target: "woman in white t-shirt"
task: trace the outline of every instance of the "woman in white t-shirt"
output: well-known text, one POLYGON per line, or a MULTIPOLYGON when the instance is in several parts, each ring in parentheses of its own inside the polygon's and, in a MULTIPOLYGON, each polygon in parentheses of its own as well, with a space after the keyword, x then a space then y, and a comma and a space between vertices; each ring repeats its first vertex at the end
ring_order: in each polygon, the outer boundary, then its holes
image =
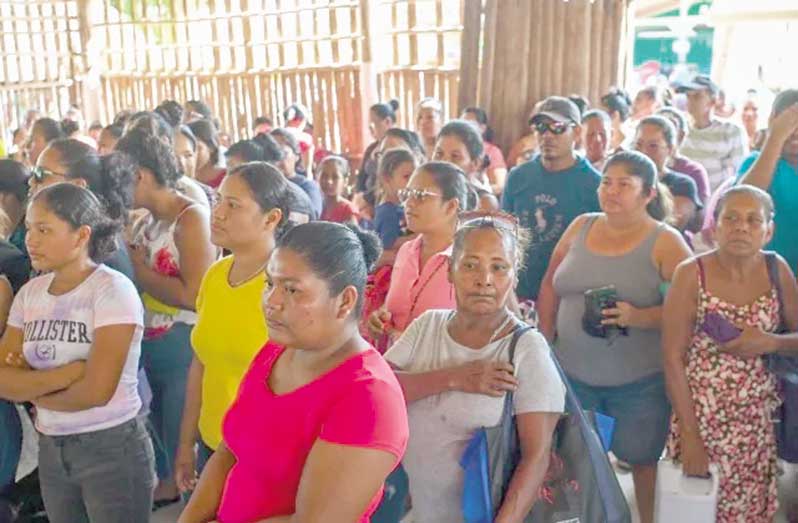
POLYGON ((522 456, 496 517, 495 522, 521 521, 533 505, 547 469, 553 433, 560 415, 564 411, 565 389, 553 362, 545 338, 535 331, 525 332, 518 340, 513 365, 509 361, 510 339, 519 322, 508 309, 525 248, 523 237, 513 216, 494 212, 469 219, 462 223, 454 238, 450 276, 455 289, 457 307, 455 311, 429 310, 412 323, 385 356, 396 370, 408 403, 410 438, 403 464, 409 476, 415 523, 460 523, 463 518, 460 506, 464 474, 458 462, 474 432, 483 427, 497 425, 501 419, 506 391, 514 390, 514 407, 521 445, 522 456))
POLYGON ((89 190, 64 182, 39 191, 29 206, 26 218, 27 232, 26 243, 34 270, 46 273, 28 282, 18 293, 12 305, 5 334, 0 345, 0 397, 17 402, 31 402, 37 407, 36 426, 41 435, 39 446, 39 474, 45 507, 51 523, 148 523, 155 477, 152 443, 142 422, 136 418, 141 402, 136 385, 143 327, 143 306, 130 279, 100 263, 115 249, 115 237, 122 225, 108 218, 101 203, 89 190))

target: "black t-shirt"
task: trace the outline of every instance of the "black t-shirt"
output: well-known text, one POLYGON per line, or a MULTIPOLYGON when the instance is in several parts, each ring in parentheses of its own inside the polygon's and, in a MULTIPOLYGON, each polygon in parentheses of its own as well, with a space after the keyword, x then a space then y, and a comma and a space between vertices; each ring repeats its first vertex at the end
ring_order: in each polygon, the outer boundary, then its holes
POLYGON ((31 271, 30 260, 21 250, 8 241, 4 240, 0 240, 0 274, 4 276, 8 279, 15 294, 29 279, 31 271))

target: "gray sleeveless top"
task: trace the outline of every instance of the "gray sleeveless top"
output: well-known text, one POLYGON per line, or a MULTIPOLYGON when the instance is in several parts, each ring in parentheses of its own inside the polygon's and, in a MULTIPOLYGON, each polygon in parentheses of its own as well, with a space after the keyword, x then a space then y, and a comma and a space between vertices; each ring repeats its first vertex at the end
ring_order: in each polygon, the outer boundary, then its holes
POLYGON ((557 330, 556 353, 566 373, 581 382, 596 386, 614 386, 628 384, 663 371, 659 329, 628 328, 628 336, 617 336, 613 340, 589 336, 582 328, 582 319, 585 309, 584 292, 612 284, 617 288, 619 299, 641 309, 661 305, 664 300, 659 289, 663 281, 656 266, 652 262, 652 251, 658 236, 665 226, 661 224, 633 250, 621 256, 606 256, 590 252, 584 244, 587 234, 599 215, 591 215, 586 221, 578 236, 555 273, 553 283, 560 301, 557 317, 557 330))

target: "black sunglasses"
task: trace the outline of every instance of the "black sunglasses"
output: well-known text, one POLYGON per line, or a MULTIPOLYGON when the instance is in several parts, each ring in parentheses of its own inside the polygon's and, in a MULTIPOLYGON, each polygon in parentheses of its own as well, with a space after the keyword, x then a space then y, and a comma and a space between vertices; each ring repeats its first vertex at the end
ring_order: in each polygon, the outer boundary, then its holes
POLYGON ((569 123, 559 122, 553 122, 549 123, 540 121, 534 124, 535 130, 541 135, 548 131, 555 135, 561 135, 565 133, 573 124, 569 123))

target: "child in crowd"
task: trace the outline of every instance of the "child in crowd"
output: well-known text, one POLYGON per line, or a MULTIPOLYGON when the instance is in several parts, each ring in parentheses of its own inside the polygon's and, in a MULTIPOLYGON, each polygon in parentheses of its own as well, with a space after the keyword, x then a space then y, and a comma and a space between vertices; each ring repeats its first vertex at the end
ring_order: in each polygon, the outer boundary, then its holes
POLYGON ((384 153, 378 167, 378 186, 380 194, 380 202, 375 211, 374 229, 382 242, 384 251, 380 260, 381 264, 392 263, 399 246, 403 243, 402 237, 407 237, 407 232, 405 226, 404 210, 400 204, 399 192, 406 187, 407 183, 414 171, 418 166, 418 159, 412 152, 406 149, 391 149, 384 153))
POLYGON ((329 155, 320 164, 319 183, 324 196, 323 209, 321 220, 341 223, 358 222, 358 212, 352 203, 343 196, 348 183, 350 168, 348 161, 341 156, 329 155))

